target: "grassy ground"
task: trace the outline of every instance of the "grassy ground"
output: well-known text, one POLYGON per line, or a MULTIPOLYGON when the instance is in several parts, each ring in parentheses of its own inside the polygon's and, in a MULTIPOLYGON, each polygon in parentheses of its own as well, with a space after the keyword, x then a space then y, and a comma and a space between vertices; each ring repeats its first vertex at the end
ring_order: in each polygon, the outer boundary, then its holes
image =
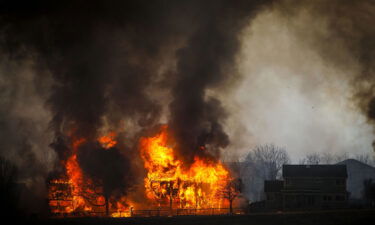
POLYGON ((351 224, 360 225, 375 224, 375 210, 341 210, 339 211, 302 212, 274 213, 269 213, 245 215, 227 216, 229 215, 213 216, 189 216, 167 217, 132 218, 77 218, 55 219, 39 220, 29 221, 28 224, 54 224, 58 225, 73 224, 83 224, 81 225, 89 224, 108 225, 117 224, 140 225, 156 225, 160 224, 167 225, 244 225, 313 225, 347 225, 351 224))

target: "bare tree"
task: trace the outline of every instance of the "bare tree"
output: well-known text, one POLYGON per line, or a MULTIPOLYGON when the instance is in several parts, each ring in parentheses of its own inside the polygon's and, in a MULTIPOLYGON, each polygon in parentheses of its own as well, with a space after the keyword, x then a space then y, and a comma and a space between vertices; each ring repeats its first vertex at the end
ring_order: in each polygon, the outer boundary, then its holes
POLYGON ((300 164, 309 164, 314 165, 321 164, 322 160, 322 157, 317 153, 309 153, 311 154, 307 154, 304 158, 300 160, 300 164))
POLYGON ((242 180, 244 184, 244 188, 243 192, 248 199, 252 201, 256 201, 261 200, 264 196, 263 188, 264 180, 271 180, 279 178, 281 174, 282 165, 290 162, 289 156, 285 149, 278 147, 274 145, 270 144, 271 145, 261 145, 257 146, 250 151, 246 156, 242 166, 241 175, 242 180))
POLYGON ((343 152, 341 153, 337 153, 333 155, 333 163, 338 163, 350 158, 347 152, 343 152))
POLYGON ((374 160, 374 158, 369 154, 365 154, 365 153, 363 154, 357 154, 353 157, 357 160, 366 164, 371 165, 375 165, 374 160))
POLYGON ((321 163, 324 164, 331 164, 335 163, 334 155, 328 152, 325 152, 321 155, 320 160, 321 158, 321 163))
POLYGON ((272 180, 278 178, 281 174, 282 165, 290 163, 290 159, 288 154, 285 149, 276 146, 272 144, 268 145, 261 145, 257 146, 251 151, 250 151, 246 157, 245 162, 255 165, 259 172, 263 174, 264 179, 268 179, 272 180))
POLYGON ((242 188, 242 180, 240 179, 231 179, 226 185, 222 187, 218 190, 217 194, 219 198, 227 199, 229 202, 229 213, 232 214, 233 214, 233 202, 238 196, 241 192, 242 188))
POLYGON ((350 158, 353 158, 357 160, 366 164, 373 165, 375 165, 375 161, 373 156, 369 154, 357 154, 351 157, 345 152, 333 154, 326 152, 321 154, 317 153, 310 153, 308 154, 298 162, 301 164, 310 164, 314 165, 321 164, 333 164, 338 163, 350 158))

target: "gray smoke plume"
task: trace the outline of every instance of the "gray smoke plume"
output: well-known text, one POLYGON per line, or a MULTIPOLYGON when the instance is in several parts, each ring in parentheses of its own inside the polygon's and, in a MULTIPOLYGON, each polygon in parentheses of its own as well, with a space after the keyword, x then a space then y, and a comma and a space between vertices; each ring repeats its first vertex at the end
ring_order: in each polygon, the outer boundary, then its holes
POLYGON ((348 79, 352 86, 352 99, 357 105, 360 110, 367 118, 369 123, 375 125, 375 53, 375 28, 371 25, 375 19, 375 3, 371 1, 359 0, 360 1, 350 0, 341 1, 337 0, 332 1, 322 0, 312 2, 292 1, 285 1, 279 5, 284 11, 284 15, 290 19, 295 15, 302 11, 309 13, 314 17, 319 18, 317 23, 309 26, 299 27, 299 36, 304 38, 308 44, 314 48, 320 55, 324 59, 333 67, 341 68, 345 70, 358 70, 346 77, 342 74, 333 74, 332 76, 337 79, 348 79), (319 32, 318 23, 327 28, 324 32, 319 32))
POLYGON ((241 34, 241 49, 238 58, 239 73, 244 77, 232 95, 225 92, 219 96, 229 113, 226 129, 232 141, 228 148, 246 153, 253 146, 270 142, 286 148, 295 162, 310 152, 348 153, 349 154, 371 153, 374 128, 369 105, 373 94, 372 55, 373 30, 371 24, 373 20, 374 4, 368 1, 304 1, 285 0, 275 2, 271 7, 261 12, 251 20, 241 34))

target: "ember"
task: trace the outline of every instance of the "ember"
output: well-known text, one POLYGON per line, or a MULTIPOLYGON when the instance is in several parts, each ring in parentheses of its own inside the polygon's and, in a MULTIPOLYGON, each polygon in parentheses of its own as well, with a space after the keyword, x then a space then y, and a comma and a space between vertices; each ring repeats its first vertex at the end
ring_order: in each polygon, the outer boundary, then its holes
POLYGON ((106 149, 108 149, 115 146, 117 143, 117 141, 115 139, 116 135, 115 132, 110 132, 107 136, 103 136, 99 138, 98 139, 99 143, 106 149))

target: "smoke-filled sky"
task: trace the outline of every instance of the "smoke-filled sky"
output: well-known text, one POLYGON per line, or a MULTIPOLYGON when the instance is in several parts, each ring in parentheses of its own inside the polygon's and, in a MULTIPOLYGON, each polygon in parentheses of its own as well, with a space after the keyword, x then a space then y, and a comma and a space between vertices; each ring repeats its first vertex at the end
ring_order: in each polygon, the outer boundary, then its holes
MULTIPOLYGON (((347 29, 355 35, 365 35, 353 29, 361 23, 371 24, 369 16, 373 18, 373 12, 364 7, 374 6, 365 1, 355 4, 349 1, 327 1, 315 1, 312 5, 294 1, 284 1, 258 14, 241 33, 242 47, 238 56, 238 68, 243 78, 233 93, 225 99, 231 107, 232 122, 237 123, 234 127, 238 129, 237 133, 233 133, 233 138, 242 140, 241 151, 246 152, 250 146, 268 142, 286 148, 295 162, 308 153, 314 152, 321 153, 327 152, 334 153, 346 152, 351 155, 358 154, 372 154, 373 129, 356 104, 354 95, 358 92, 352 81, 363 72, 363 66, 350 45, 354 43, 355 39, 342 40, 343 36, 338 38, 335 29, 347 29), (315 11, 314 7, 333 7, 327 11, 315 11), (330 25, 330 23, 340 23, 340 20, 347 20, 347 24, 330 25), (323 55, 326 51, 330 53, 329 57, 323 55), (332 27, 341 25, 349 27, 332 27), (356 16, 361 18, 351 18, 356 16), (247 137, 243 138, 245 133, 247 137)), ((370 46, 365 51, 372 51, 370 46)))
MULTIPOLYGON (((98 135, 113 130, 125 141, 118 151, 127 159, 137 156, 137 142, 140 136, 151 134, 160 124, 167 123, 177 143, 176 148, 179 157, 189 164, 196 155, 218 159, 221 155, 242 155, 256 145, 270 143, 286 148, 294 161, 310 152, 323 152, 372 153, 373 129, 375 114, 374 88, 375 50, 375 4, 370 1, 336 0, 299 1, 295 0, 267 1, 263 0, 243 1, 217 0, 193 1, 70 1, 59 3, 41 1, 2 1, 0 8, 0 153, 17 164, 25 181, 42 180, 70 154, 65 148, 74 136, 94 140, 98 135), (200 150, 203 145, 207 151, 200 150)), ((80 163, 91 166, 90 156, 82 154, 80 163)), ((87 174, 93 173, 87 165, 87 174)), ((115 160, 108 156, 107 161, 115 160)))

